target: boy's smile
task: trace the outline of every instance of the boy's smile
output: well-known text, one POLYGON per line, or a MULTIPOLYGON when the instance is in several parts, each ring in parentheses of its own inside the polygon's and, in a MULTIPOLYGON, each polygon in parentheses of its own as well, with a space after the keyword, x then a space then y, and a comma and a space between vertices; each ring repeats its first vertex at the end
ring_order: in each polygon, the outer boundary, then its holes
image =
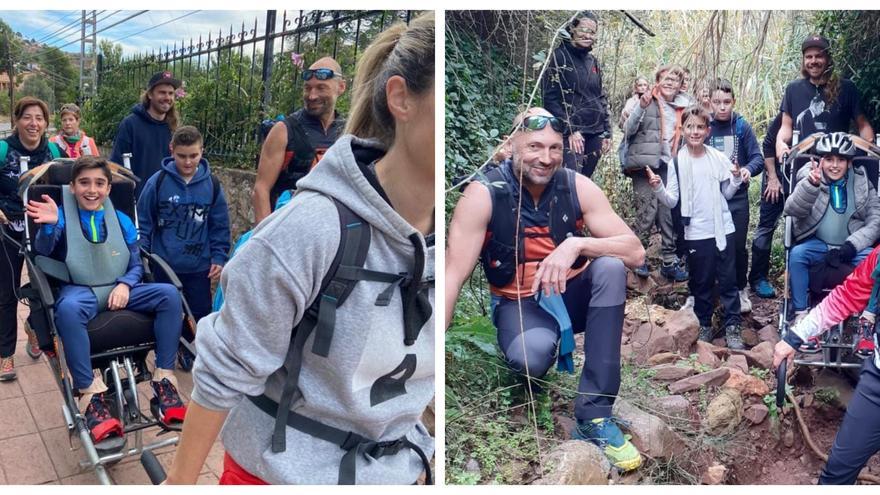
POLYGON ((110 182, 104 173, 101 169, 87 169, 80 173, 71 185, 72 192, 77 201, 80 208, 89 211, 95 211, 100 209, 111 188, 110 182))

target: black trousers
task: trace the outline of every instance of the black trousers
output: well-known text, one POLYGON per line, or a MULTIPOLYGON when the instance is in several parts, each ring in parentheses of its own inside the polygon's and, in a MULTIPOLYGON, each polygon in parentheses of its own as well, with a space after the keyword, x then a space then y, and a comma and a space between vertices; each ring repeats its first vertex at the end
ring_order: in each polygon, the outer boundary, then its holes
MULTIPOLYGON (((585 360, 578 387, 578 396, 575 402, 575 418, 582 420, 609 417, 620 386, 620 349, 626 291, 626 274, 623 263, 617 258, 601 257, 592 261, 588 268, 568 282, 563 298, 575 333, 587 331, 584 340, 585 360)), ((495 308, 494 317, 499 345, 510 368, 527 378, 542 378, 556 361, 559 336, 559 329, 555 319, 537 304, 534 298, 522 298, 522 326, 517 301, 503 298, 495 308)))
MULTIPOLYGON (((17 308, 18 300, 16 295, 21 284, 21 276, 24 258, 13 244, 2 237, 0 241, 0 357, 6 358, 11 356, 15 353, 17 334, 17 308)), ((9 231, 19 242, 23 234, 9 231)))
POLYGON ((584 142, 584 150, 583 154, 575 154, 569 147, 568 136, 564 137, 563 162, 563 166, 589 177, 593 175, 601 155, 602 139, 601 134, 583 134, 584 142))
POLYGON ((748 230, 750 217, 748 196, 744 195, 740 197, 736 196, 727 202, 735 228, 734 237, 734 252, 735 264, 736 286, 738 290, 742 290, 747 286, 748 260, 748 253, 747 246, 748 230))
POLYGON ((845 416, 836 436, 828 461, 819 478, 819 485, 854 485, 858 475, 871 457, 880 450, 880 373, 872 359, 866 359, 860 374, 860 378, 854 394, 847 407, 845 416))
MULTIPOLYGON (((772 241, 779 219, 782 214, 787 195, 783 194, 777 202, 771 203, 764 199, 763 192, 766 187, 767 178, 764 173, 761 188, 762 194, 760 205, 758 225, 753 235, 752 246, 752 260, 748 280, 750 284, 754 284, 759 280, 768 278, 769 272, 772 241)), ((782 188, 785 192, 785 184, 782 188)))
POLYGON ((736 285, 736 278, 734 262, 734 233, 726 236, 727 244, 724 251, 718 251, 714 238, 694 241, 688 241, 688 254, 687 258, 690 277, 688 282, 690 292, 694 297, 694 311, 701 325, 710 327, 713 310, 714 297, 716 290, 724 310, 724 326, 741 323, 739 294, 736 285))

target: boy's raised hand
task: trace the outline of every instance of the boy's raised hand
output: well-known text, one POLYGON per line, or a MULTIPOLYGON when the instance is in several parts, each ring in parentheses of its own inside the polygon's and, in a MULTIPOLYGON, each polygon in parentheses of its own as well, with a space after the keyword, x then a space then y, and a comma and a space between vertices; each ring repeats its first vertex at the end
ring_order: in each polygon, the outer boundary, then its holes
POLYGON ((30 200, 26 207, 27 211, 27 215, 34 219, 34 223, 53 225, 57 224, 58 220, 58 206, 49 195, 44 194, 41 196, 44 201, 40 202, 41 201, 30 200))
POLYGON ((643 109, 648 107, 653 97, 653 93, 656 85, 654 85, 639 98, 639 104, 643 109))
POLYGON ((822 176, 822 171, 819 163, 814 160, 811 160, 811 170, 808 179, 814 186, 819 186, 821 182, 822 176))
POLYGON ((737 160, 734 159, 732 163, 733 165, 731 172, 734 178, 735 177, 739 177, 744 181, 748 180, 747 179, 747 178, 743 176, 743 171, 739 165, 738 164, 737 160))
POLYGON ((646 167, 645 169, 649 184, 653 188, 651 189, 658 187, 662 182, 661 177, 652 171, 651 167, 646 167))

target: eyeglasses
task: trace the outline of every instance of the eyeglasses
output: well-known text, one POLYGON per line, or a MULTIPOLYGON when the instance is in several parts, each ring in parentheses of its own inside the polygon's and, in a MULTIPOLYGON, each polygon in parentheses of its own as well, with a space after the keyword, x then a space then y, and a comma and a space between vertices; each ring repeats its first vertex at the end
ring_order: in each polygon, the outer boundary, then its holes
POLYGON ((562 121, 555 117, 542 115, 526 117, 522 122, 523 129, 534 131, 544 129, 549 122, 552 129, 557 132, 562 133, 564 129, 562 121))
POLYGON ((307 69, 302 72, 302 77, 303 81, 308 81, 314 77, 319 80, 327 80, 331 79, 335 77, 342 77, 342 75, 335 72, 331 69, 323 68, 318 69, 307 69))

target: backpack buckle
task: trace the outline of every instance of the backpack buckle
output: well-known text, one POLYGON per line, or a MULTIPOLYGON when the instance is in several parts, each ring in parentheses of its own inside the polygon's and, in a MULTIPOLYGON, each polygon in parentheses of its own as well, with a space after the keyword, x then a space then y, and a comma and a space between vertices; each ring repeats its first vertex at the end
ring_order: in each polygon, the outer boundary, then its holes
POLYGON ((403 443, 400 439, 392 441, 377 442, 366 450, 364 452, 374 458, 379 458, 388 455, 396 455, 403 447, 403 443))

